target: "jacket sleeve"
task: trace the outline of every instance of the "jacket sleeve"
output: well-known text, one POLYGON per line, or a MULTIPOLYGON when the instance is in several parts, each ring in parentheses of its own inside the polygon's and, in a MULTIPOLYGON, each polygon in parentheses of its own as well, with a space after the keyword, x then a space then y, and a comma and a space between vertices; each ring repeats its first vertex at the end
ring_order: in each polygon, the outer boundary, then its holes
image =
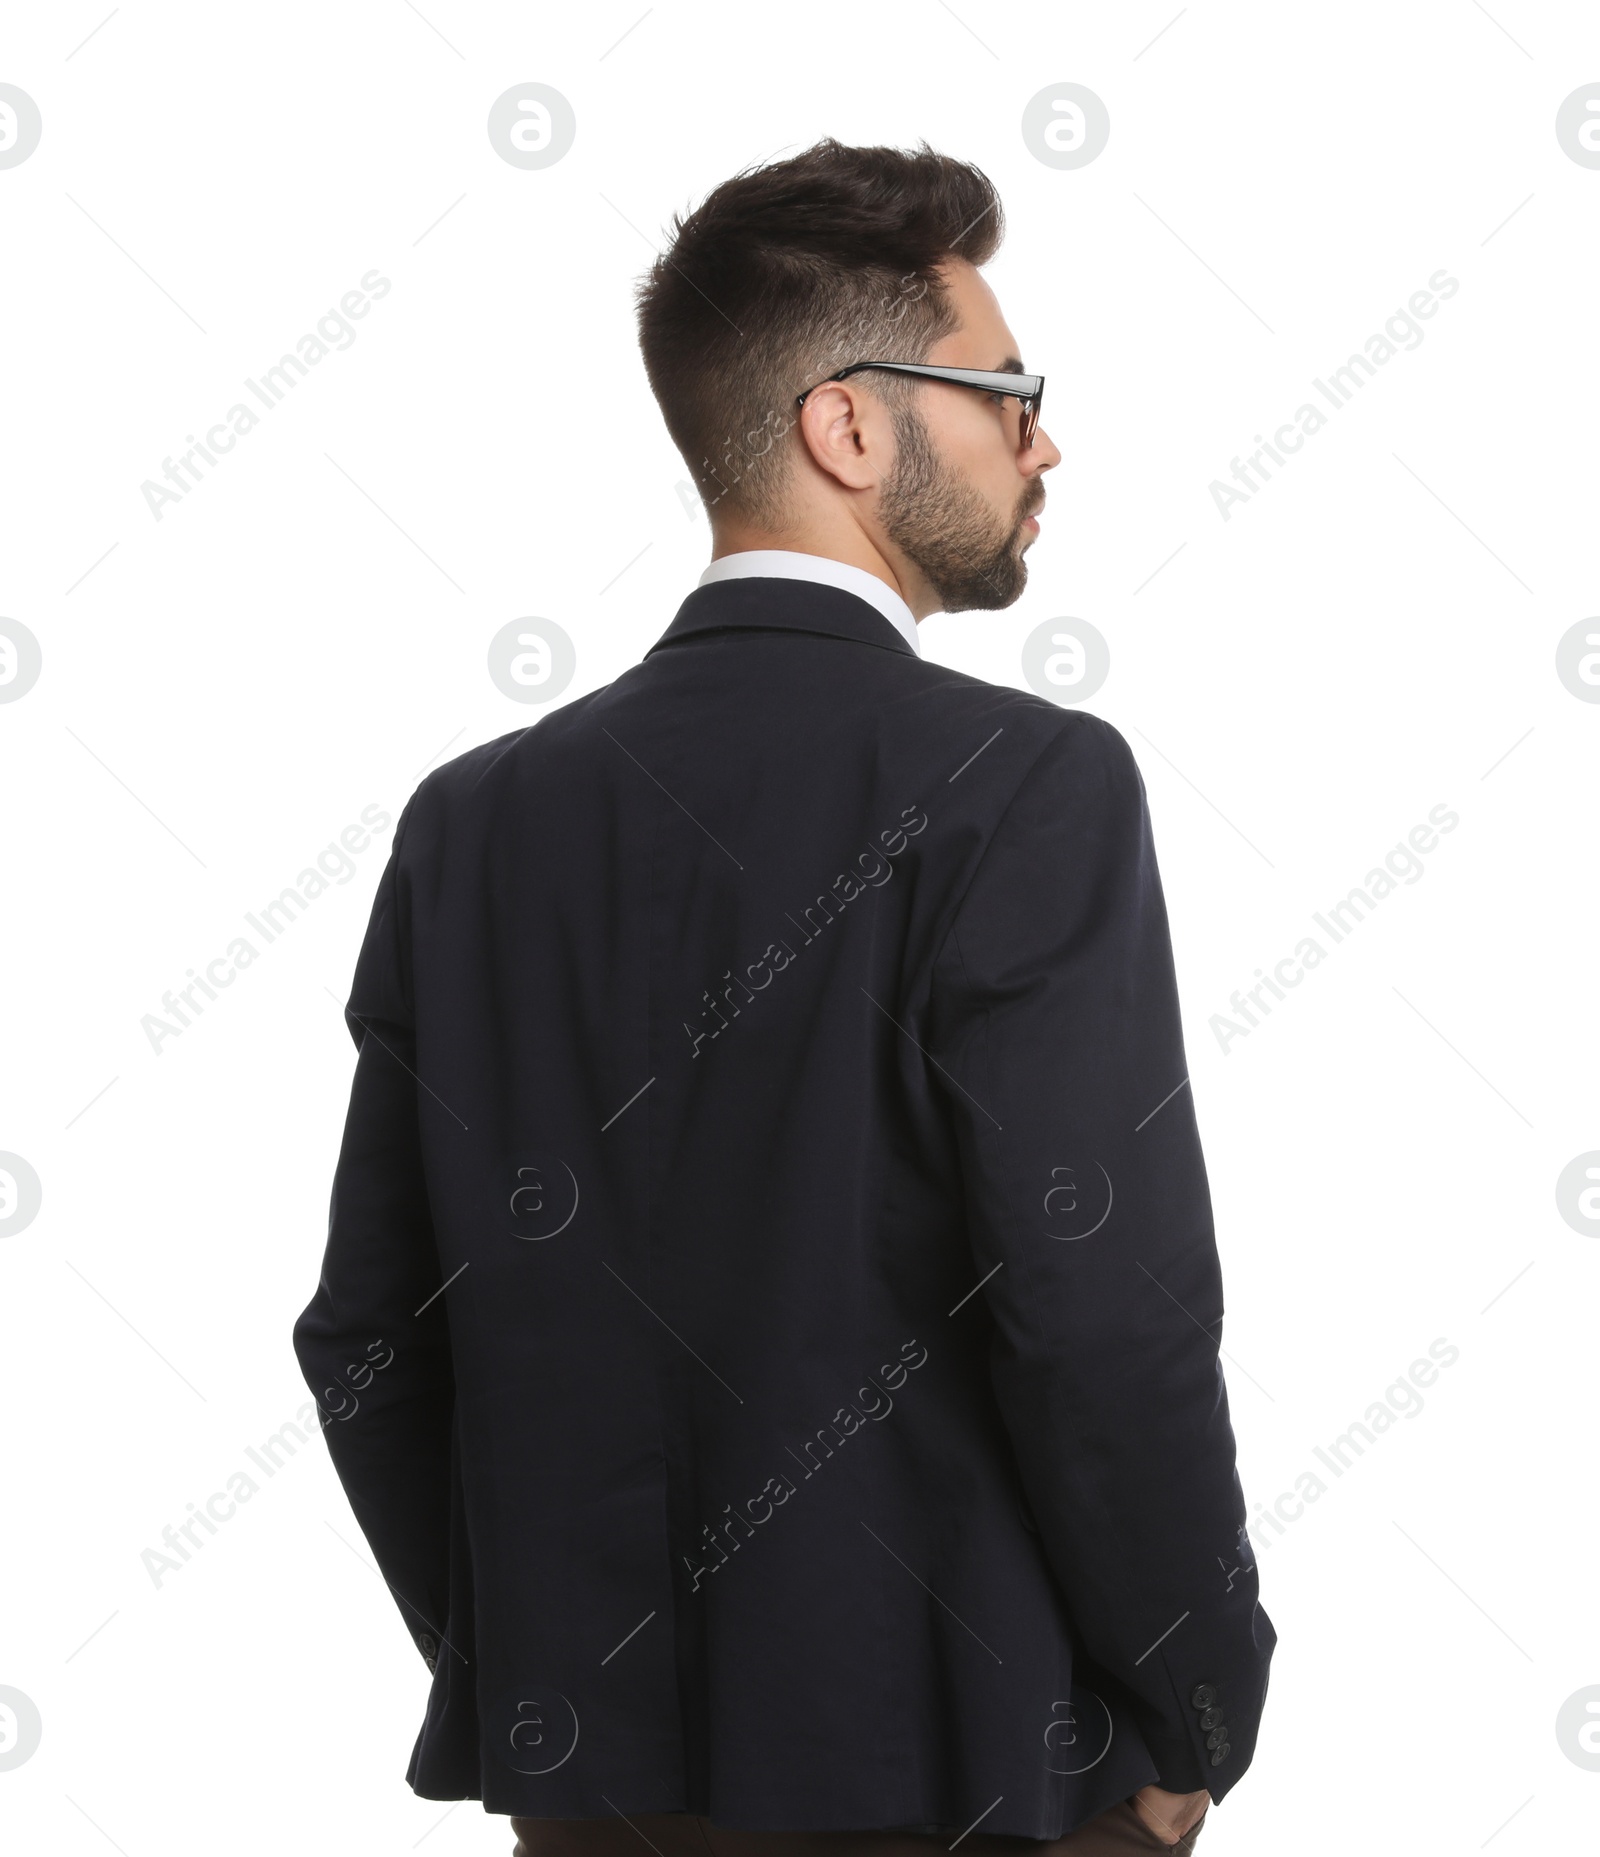
POLYGON ((358 1052, 341 1149, 333 1181, 327 1239, 318 1289, 294 1325, 293 1344, 302 1373, 317 1400, 332 1461, 360 1527, 420 1651, 432 1669, 445 1632, 454 1387, 445 1304, 420 1153, 414 1026, 409 983, 402 843, 407 814, 402 813, 376 897, 344 1016, 358 1052))
POLYGON ((1185 1059, 1169 931, 1143 782, 1125 739, 1090 713, 1071 712, 1017 789, 962 898, 933 970, 928 1044, 956 1124, 975 1268, 992 1321, 991 1374, 1043 1545, 1084 1650, 1124 1689, 1166 1788, 1223 1796, 1251 1762, 1276 1634, 1260 1602, 1219 1352, 1224 1304, 1209 1194, 1185 1059))

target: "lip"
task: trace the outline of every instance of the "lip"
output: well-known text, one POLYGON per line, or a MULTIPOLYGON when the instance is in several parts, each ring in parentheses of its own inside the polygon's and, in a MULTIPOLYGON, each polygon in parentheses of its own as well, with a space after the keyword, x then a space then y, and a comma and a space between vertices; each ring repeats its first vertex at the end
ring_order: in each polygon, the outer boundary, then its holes
POLYGON ((1040 525, 1036 517, 1030 515, 1025 520, 1024 526, 1036 534, 1040 532, 1040 525))

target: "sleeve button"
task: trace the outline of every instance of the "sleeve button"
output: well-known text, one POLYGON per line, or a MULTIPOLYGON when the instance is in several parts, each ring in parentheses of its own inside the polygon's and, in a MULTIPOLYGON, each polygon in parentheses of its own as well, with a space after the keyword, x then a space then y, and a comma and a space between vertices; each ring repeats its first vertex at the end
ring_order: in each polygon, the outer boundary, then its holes
POLYGON ((1230 1752, 1230 1744, 1224 1741, 1221 1745, 1214 1749, 1210 1757, 1210 1764, 1215 1767, 1221 1765, 1230 1752))
POLYGON ((1191 1696, 1192 1706, 1198 1710, 1205 1710, 1217 1702, 1217 1690, 1213 1685, 1202 1683, 1194 1689, 1191 1696))

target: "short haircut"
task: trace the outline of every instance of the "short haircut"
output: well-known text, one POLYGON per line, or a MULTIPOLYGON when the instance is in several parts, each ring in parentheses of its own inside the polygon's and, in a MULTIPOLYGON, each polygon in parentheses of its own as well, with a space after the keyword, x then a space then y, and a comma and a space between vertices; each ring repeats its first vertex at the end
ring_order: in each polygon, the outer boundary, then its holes
MULTIPOLYGON (((687 218, 674 214, 671 240, 637 287, 639 338, 648 377, 668 428, 709 511, 720 505, 759 525, 783 528, 798 392, 830 378, 830 370, 864 359, 920 360, 957 322, 938 268, 953 257, 981 266, 993 256, 1003 237, 1002 209, 994 186, 979 169, 928 148, 851 147, 827 137, 795 157, 751 168, 720 184, 687 218)), ((871 373, 862 383, 893 408, 908 407, 918 385, 906 377, 871 373)))

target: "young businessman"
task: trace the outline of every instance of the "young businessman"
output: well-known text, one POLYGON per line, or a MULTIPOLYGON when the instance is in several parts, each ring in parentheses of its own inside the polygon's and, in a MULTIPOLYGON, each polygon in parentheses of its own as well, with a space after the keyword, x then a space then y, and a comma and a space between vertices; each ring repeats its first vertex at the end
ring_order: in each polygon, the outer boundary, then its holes
POLYGON ((1276 1634, 1259 1601, 1219 1354, 1223 1298, 1146 794, 1124 737, 1097 717, 923 662, 916 621, 937 610, 999 610, 1019 598, 1057 450, 1039 420, 1042 392, 980 271, 1001 240, 1001 207, 983 174, 940 154, 823 144, 725 183, 685 220, 640 289, 640 336, 651 385, 710 511, 714 560, 643 661, 613 683, 431 773, 400 819, 346 1008, 358 1055, 320 1285, 294 1334, 350 1502, 433 1679, 407 1778, 418 1794, 510 1814, 522 1857, 718 1856, 1015 1851, 1019 1837, 1070 1855, 1191 1847, 1201 1820, 1251 1763, 1276 1634))

